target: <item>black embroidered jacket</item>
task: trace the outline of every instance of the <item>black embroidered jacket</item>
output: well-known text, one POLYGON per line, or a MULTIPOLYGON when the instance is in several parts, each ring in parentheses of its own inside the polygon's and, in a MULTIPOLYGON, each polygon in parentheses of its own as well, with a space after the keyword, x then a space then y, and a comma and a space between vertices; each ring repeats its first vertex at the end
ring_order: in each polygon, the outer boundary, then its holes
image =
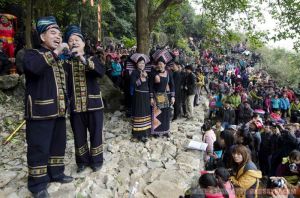
POLYGON ((67 82, 68 97, 70 101, 70 109, 71 113, 75 113, 93 111, 100 110, 104 107, 99 84, 97 81, 97 79, 105 74, 105 70, 103 65, 102 65, 97 57, 88 57, 87 60, 87 64, 85 65, 78 60, 74 59, 68 60, 64 65, 65 70, 67 75, 67 79, 68 83, 67 82))
POLYGON ((25 91, 25 119, 40 120, 53 119, 59 117, 65 117, 66 113, 66 103, 67 99, 66 94, 66 80, 65 73, 63 67, 63 62, 56 59, 53 53, 49 50, 45 48, 27 50, 24 56, 24 71, 26 80, 25 91))

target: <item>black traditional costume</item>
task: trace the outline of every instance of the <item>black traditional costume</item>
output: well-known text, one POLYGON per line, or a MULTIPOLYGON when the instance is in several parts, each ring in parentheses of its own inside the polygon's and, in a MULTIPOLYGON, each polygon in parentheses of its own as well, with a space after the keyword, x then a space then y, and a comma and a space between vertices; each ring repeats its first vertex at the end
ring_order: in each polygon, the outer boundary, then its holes
MULTIPOLYGON (((141 72, 145 72, 137 69, 132 72, 130 78, 130 83, 132 99, 132 133, 133 137, 137 138, 137 139, 145 141, 145 137, 146 138, 150 132, 151 128, 151 107, 150 102, 149 81, 147 76, 144 81, 141 78, 141 72)), ((136 65, 140 60, 144 60, 145 64, 150 62, 149 58, 145 54, 134 53, 130 58, 136 65)))
MULTIPOLYGON (((64 64, 67 75, 68 83, 68 97, 70 101, 70 120, 74 136, 76 161, 78 168, 78 172, 82 171, 86 166, 90 166, 95 171, 101 167, 103 163, 103 140, 102 136, 103 126, 103 107, 104 109, 99 83, 98 85, 97 79, 105 74, 104 66, 102 65, 97 57, 86 57, 86 64, 82 63, 78 58, 72 57, 64 64), (87 129, 90 134, 90 149, 87 140, 87 129)), ((66 32, 65 37, 67 42, 72 35, 76 35, 83 39, 80 29, 76 26, 69 26, 66 32)))
MULTIPOLYGON (((53 51, 43 47, 39 49, 28 50, 24 56, 24 71, 26 80, 25 91, 25 108, 26 130, 27 149, 28 177, 28 188, 33 194, 45 191, 50 181, 61 181, 67 177, 64 174, 64 159, 66 144, 66 124, 65 120, 66 110, 66 84, 65 73, 61 61, 59 61, 53 51)), ((37 21, 37 32, 41 34, 52 28, 58 28, 54 17, 43 17, 37 21)), ((72 179, 68 177, 68 183, 72 179)))
MULTIPOLYGON (((160 76, 159 75, 160 71, 153 71, 150 83, 150 96, 154 99, 156 104, 153 108, 152 115, 152 122, 153 124, 151 134, 156 135, 168 135, 170 128, 170 115, 171 117, 170 108, 170 98, 175 96, 175 90, 173 78, 171 71, 165 70, 167 73, 166 77, 160 76), (160 77, 160 82, 155 82, 155 75, 160 77)), ((157 50, 152 56, 155 62, 157 63, 161 61, 166 64, 170 63, 173 59, 172 54, 166 50, 157 50)))

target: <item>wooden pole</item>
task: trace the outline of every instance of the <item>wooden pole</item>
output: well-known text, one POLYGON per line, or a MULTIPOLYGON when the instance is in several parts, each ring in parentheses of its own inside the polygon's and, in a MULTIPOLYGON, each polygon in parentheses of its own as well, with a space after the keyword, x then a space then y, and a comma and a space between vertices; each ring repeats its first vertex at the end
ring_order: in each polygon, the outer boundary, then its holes
POLYGON ((97 13, 98 17, 98 33, 97 40, 100 41, 101 41, 101 35, 102 31, 101 20, 102 20, 101 15, 101 10, 102 12, 101 7, 101 2, 102 4, 101 0, 98 0, 98 9, 97 13))

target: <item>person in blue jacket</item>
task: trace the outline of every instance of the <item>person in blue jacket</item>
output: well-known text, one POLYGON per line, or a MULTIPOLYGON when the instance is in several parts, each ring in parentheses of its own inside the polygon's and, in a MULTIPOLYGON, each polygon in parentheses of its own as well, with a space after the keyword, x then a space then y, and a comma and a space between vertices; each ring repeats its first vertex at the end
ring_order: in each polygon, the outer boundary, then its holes
POLYGON ((284 93, 282 98, 280 98, 280 107, 283 119, 284 117, 285 119, 288 115, 288 112, 290 107, 290 103, 289 98, 288 100, 286 93, 285 95, 284 93))

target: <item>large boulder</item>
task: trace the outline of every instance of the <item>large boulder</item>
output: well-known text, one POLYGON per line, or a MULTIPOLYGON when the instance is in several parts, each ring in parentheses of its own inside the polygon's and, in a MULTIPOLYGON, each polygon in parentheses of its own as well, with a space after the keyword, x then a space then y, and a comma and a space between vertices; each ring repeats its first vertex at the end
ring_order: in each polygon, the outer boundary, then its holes
POLYGON ((155 181, 149 185, 144 189, 144 193, 147 195, 151 195, 147 197, 149 197, 152 196, 156 198, 174 198, 184 194, 184 189, 180 187, 176 184, 171 182, 158 180, 156 181, 155 181))
POLYGON ((109 111, 111 111, 120 110, 121 106, 121 101, 123 96, 120 89, 116 88, 113 83, 106 74, 99 80, 100 84, 100 88, 102 93, 102 95, 105 105, 105 109, 109 111))
POLYGON ((15 75, 8 75, 0 76, 0 90, 3 90, 12 89, 18 85, 19 81, 19 75, 17 74, 13 74, 15 75))

